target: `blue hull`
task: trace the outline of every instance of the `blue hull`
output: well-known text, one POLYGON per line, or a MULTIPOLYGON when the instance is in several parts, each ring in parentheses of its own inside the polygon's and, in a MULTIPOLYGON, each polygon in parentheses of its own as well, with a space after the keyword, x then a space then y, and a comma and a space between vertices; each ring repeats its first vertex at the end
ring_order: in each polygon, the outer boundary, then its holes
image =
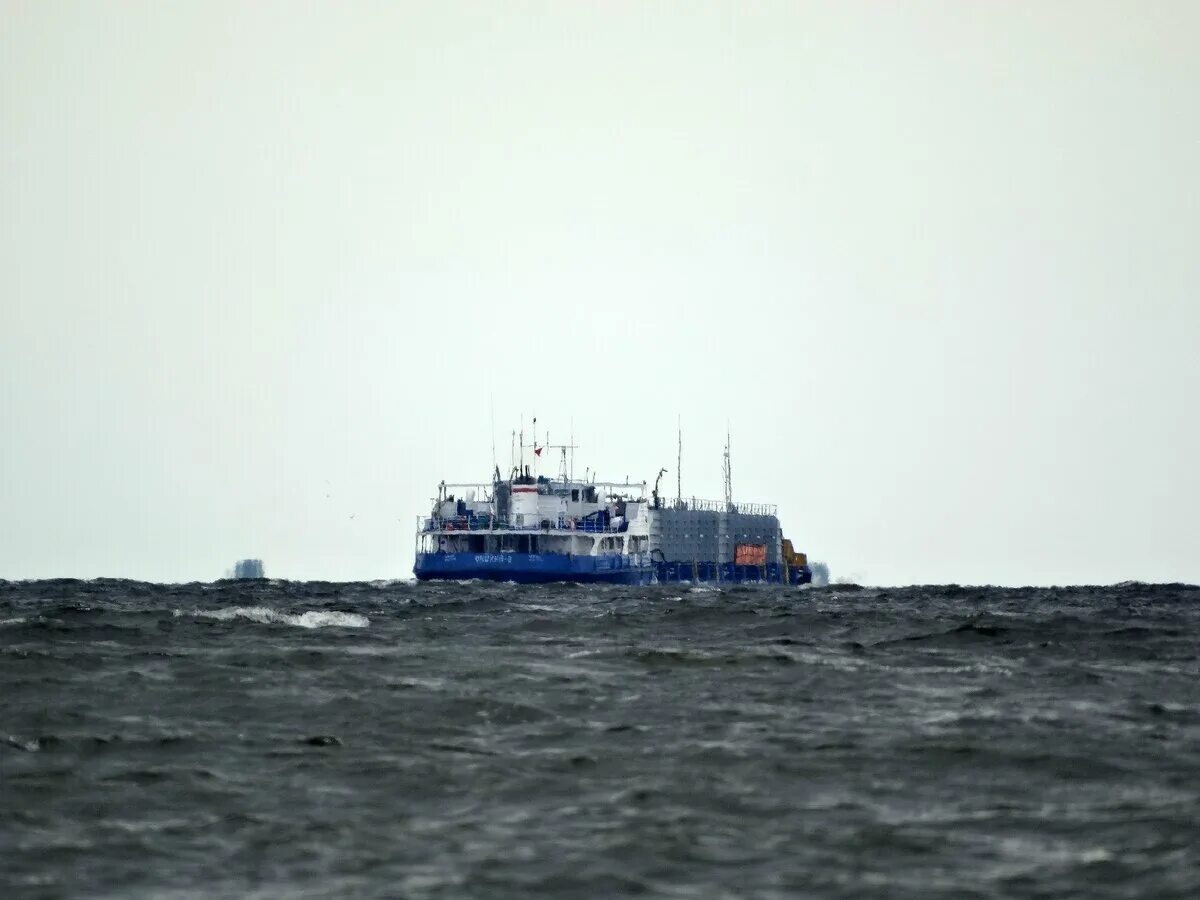
POLYGON ((455 580, 476 579, 524 583, 568 582, 622 584, 648 584, 654 582, 655 570, 653 565, 637 565, 629 558, 621 555, 575 556, 553 553, 540 554, 514 553, 491 554, 485 553, 433 553, 417 555, 414 573, 418 580, 447 579, 455 580))
POLYGON ((786 568, 778 564, 769 564, 763 567, 706 562, 688 563, 666 562, 639 566, 628 557, 618 555, 576 556, 554 553, 537 554, 519 553, 431 553, 417 555, 414 573, 418 580, 461 580, 476 579, 523 583, 565 582, 623 584, 633 585, 676 582, 806 584, 812 581, 812 572, 807 566, 786 568))
POLYGON ((656 564, 656 576, 659 583, 683 582, 742 584, 747 583, 787 584, 798 585, 812 583, 812 571, 807 565, 800 567, 786 567, 781 564, 769 563, 764 566, 754 566, 736 565, 732 563, 690 562, 665 562, 656 564))

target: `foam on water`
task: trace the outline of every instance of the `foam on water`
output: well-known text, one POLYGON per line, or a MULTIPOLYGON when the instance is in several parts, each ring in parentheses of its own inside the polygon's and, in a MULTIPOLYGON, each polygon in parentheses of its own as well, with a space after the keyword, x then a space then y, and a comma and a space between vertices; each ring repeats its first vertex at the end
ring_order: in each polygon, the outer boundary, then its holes
POLYGON ((197 610, 190 613, 196 617, 226 621, 241 619, 261 624, 281 624, 310 629, 326 627, 367 628, 370 620, 364 615, 338 611, 319 611, 309 610, 298 614, 278 611, 267 607, 235 607, 211 610, 197 610))

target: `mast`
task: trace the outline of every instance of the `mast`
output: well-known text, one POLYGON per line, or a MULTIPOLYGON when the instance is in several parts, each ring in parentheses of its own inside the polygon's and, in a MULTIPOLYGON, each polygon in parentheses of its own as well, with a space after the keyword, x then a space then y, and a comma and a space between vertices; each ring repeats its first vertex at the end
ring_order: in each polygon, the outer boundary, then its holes
POLYGON ((573 440, 573 430, 571 443, 564 445, 556 445, 552 444, 547 430, 545 443, 542 448, 547 451, 556 449, 560 451, 559 477, 565 484, 573 480, 573 462, 575 446, 573 440))
POLYGON ((682 446, 681 417, 677 416, 678 441, 677 452, 677 489, 676 508, 681 508, 681 468, 682 446))
POLYGON ((496 453, 495 425, 494 408, 494 393, 490 397, 490 423, 492 450, 492 460, 494 469, 498 468, 496 453))
POLYGON ((728 421, 727 423, 727 439, 724 454, 724 486, 725 504, 727 510, 732 510, 731 466, 731 444, 728 421))

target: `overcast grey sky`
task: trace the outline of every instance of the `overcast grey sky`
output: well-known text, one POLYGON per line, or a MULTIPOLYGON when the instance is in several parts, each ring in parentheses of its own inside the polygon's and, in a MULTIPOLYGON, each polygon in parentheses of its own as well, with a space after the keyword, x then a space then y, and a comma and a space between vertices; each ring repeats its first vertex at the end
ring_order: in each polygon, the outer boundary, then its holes
POLYGON ((440 480, 486 480, 491 468, 491 397, 502 464, 522 412, 560 439, 574 423, 578 468, 640 480, 675 465, 675 416, 684 420, 684 493, 718 498, 725 420, 733 427, 735 497, 777 503, 786 532, 837 575, 870 583, 1200 581, 1200 361, 1200 4, 1194 2, 792 3, 69 3, 4 1, 0 29, 0 578, 115 575, 168 581, 216 578, 240 556, 261 556, 274 577, 397 578, 411 573, 413 524, 440 480))

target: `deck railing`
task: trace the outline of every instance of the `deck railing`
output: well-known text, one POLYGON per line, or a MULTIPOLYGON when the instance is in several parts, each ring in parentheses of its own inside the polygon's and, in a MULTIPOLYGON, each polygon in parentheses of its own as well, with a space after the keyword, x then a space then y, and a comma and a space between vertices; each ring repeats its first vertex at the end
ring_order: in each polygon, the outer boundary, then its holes
POLYGON ((749 503, 732 503, 727 506, 725 501, 708 500, 693 498, 684 498, 678 502, 673 499, 666 499, 662 501, 662 507, 668 509, 676 509, 689 511, 728 512, 744 515, 777 515, 777 506, 773 504, 749 503))
POLYGON ((584 518, 579 519, 561 518, 554 520, 540 520, 518 524, 504 517, 485 515, 466 515, 450 517, 417 516, 417 531, 423 532, 447 531, 480 532, 510 532, 535 533, 550 530, 564 530, 590 534, 614 534, 623 532, 628 529, 628 522, 624 521, 614 524, 610 521, 602 522, 584 518), (548 527, 542 523, 550 522, 548 527))
MULTIPOLYGON (((519 524, 508 518, 489 515, 468 513, 449 517, 431 516, 417 516, 417 528, 418 532, 445 531, 509 531, 536 532, 548 530, 544 520, 529 521, 519 524)), ((735 503, 728 506, 722 501, 716 501, 691 498, 680 501, 668 500, 662 504, 662 509, 713 512, 724 512, 746 515, 775 516, 778 510, 775 504, 735 503)), ((587 533, 617 533, 627 529, 627 523, 612 524, 611 520, 602 523, 594 519, 561 517, 556 520, 550 520, 549 530, 572 530, 587 533)))

